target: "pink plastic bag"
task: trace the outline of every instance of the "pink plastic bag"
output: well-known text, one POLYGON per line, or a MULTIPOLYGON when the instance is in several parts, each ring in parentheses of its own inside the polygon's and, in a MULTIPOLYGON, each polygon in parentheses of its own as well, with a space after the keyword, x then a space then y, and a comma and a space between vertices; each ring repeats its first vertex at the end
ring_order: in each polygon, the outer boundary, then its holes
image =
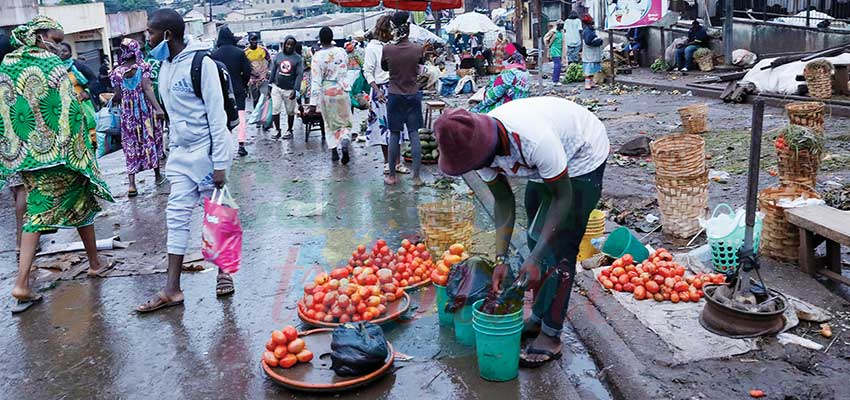
POLYGON ((238 208, 226 187, 222 189, 215 189, 211 198, 204 199, 204 219, 202 235, 202 254, 205 260, 217 265, 223 271, 229 274, 237 272, 240 266, 242 249, 242 230, 238 212, 238 208))

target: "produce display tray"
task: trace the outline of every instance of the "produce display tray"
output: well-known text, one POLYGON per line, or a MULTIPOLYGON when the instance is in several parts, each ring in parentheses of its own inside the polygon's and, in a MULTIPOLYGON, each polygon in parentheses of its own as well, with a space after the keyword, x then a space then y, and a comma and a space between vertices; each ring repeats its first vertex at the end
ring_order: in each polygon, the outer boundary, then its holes
MULTIPOLYGON (((369 322, 379 325, 398 319, 403 314, 410 308, 411 300, 409 295, 405 292, 402 298, 387 304, 387 310, 381 318, 375 319, 369 322)), ((313 326, 330 328, 334 328, 343 325, 340 323, 330 323, 308 318, 302 311, 300 307, 296 307, 300 319, 307 324, 313 326)), ((300 303, 303 300, 299 300, 300 303)))
POLYGON ((408 291, 414 291, 431 283, 431 279, 429 277, 428 279, 420 282, 416 284, 404 287, 402 289, 407 292, 408 291))
POLYGON ((381 368, 367 375, 356 377, 338 377, 331 368, 330 354, 333 329, 321 328, 299 333, 299 337, 305 341, 306 347, 314 354, 314 358, 308 363, 299 363, 288 369, 268 366, 265 362, 261 360, 261 366, 266 375, 277 384, 292 390, 320 393, 327 393, 338 392, 353 389, 370 383, 380 378, 390 372, 394 359, 394 350, 391 344, 387 341, 389 352, 384 364, 381 368))
MULTIPOLYGON (((422 159, 422 164, 436 164, 438 161, 438 159, 422 159)), ((403 158, 407 163, 411 163, 413 162, 412 157, 403 157, 403 158)))

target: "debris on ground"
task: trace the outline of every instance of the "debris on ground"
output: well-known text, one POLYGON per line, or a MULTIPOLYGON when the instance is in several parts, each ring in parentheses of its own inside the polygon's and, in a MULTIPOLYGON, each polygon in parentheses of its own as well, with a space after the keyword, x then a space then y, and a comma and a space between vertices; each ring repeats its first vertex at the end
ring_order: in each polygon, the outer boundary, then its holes
POLYGON ((653 141, 648 136, 639 136, 630 140, 621 146, 617 151, 618 154, 626 156, 643 157, 651 155, 650 144, 653 141))
POLYGON ((850 210, 850 183, 843 184, 843 185, 836 183, 837 184, 823 192, 823 198, 827 205, 842 210, 850 210))

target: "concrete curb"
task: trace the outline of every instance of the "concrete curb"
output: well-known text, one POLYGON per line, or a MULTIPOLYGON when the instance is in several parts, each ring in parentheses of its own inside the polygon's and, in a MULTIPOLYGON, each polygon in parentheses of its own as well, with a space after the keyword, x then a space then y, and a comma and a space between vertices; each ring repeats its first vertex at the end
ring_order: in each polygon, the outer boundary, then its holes
MULTIPOLYGON (((651 379, 641 372, 649 366, 645 362, 641 362, 597 308, 592 300, 592 291, 584 292, 576 281, 568 312, 568 320, 564 323, 569 323, 587 348, 591 351, 591 355, 600 367, 601 377, 618 398, 635 399, 658 399, 667 398, 664 393, 651 390, 655 385, 648 384, 651 379), (608 379, 609 375, 617 379, 608 379)), ((491 218, 493 214, 494 200, 486 185, 476 173, 471 172, 462 176, 491 218)), ((527 255, 528 251, 524 239, 524 228, 518 227, 515 231, 511 244, 520 254, 527 255)))

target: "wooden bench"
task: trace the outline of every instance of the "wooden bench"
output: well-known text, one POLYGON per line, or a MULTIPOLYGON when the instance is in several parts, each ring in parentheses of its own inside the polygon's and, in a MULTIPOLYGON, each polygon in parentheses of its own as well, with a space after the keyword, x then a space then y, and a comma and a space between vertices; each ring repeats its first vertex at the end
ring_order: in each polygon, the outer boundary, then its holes
POLYGON ((789 223, 799 227, 800 237, 799 262, 802 269, 812 275, 819 275, 850 286, 850 279, 841 274, 841 245, 850 246, 850 212, 843 211, 824 205, 811 206, 794 208, 786 210, 786 217, 789 223), (817 257, 814 250, 824 241, 826 245, 826 257, 817 257))

